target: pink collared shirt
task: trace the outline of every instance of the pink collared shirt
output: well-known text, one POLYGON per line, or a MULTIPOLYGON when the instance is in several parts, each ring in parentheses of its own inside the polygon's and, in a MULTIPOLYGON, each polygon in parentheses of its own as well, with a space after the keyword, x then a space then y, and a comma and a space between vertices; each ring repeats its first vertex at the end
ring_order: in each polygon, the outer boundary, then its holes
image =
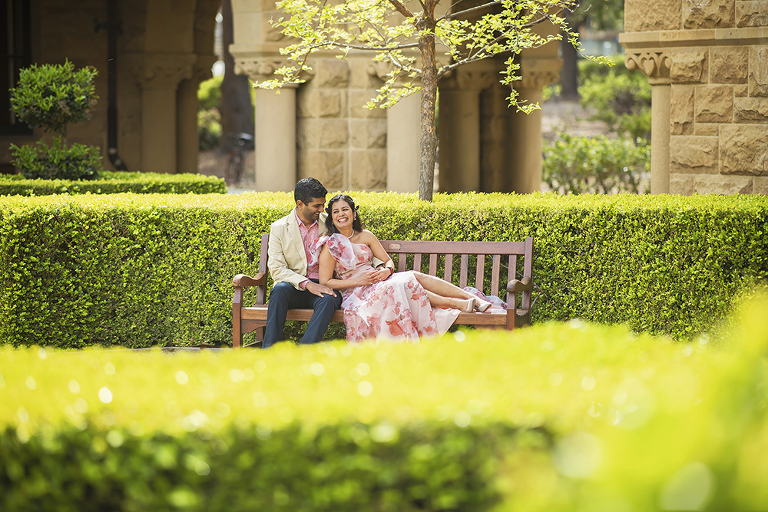
MULTIPOLYGON (((312 262, 311 249, 312 247, 319 237, 319 226, 316 220, 311 226, 307 227, 298 215, 296 214, 303 245, 308 262, 312 262)), ((309 279, 319 279, 319 261, 314 263, 310 263, 307 270, 307 280, 303 281, 299 286, 304 290, 309 279)))

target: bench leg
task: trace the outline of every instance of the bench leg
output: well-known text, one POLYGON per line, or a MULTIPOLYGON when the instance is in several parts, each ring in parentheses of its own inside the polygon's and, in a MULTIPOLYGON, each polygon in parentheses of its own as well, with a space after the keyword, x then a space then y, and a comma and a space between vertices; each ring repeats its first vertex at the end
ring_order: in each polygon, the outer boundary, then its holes
POLYGON ((506 329, 510 331, 514 331, 516 324, 516 317, 517 317, 515 308, 508 308, 506 312, 506 329))
POLYGON ((241 314, 243 291, 242 287, 236 287, 234 292, 232 316, 233 338, 233 349, 239 349, 242 345, 242 333, 241 314))

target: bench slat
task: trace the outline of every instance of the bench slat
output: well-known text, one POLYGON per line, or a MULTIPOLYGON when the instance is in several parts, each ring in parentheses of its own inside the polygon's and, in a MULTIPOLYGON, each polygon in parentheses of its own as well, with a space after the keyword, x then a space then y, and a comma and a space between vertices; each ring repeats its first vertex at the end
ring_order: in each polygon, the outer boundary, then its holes
POLYGON ((491 290, 491 296, 498 296, 499 285, 500 275, 500 262, 501 258, 500 255, 493 255, 492 271, 491 290))
POLYGON ((418 253, 414 255, 414 259, 413 270, 420 272, 421 272, 421 258, 422 254, 418 253))
POLYGON ((525 255, 525 242, 500 242, 444 241, 396 241, 386 240, 381 242, 385 250, 389 253, 406 253, 410 254, 420 252, 424 253, 426 248, 431 252, 442 254, 512 254, 525 255))
POLYGON ((438 255, 433 253, 434 254, 430 254, 429 263, 429 269, 428 271, 429 275, 436 276, 437 270, 437 263, 438 255))
POLYGON ((398 256, 398 272, 402 272, 406 270, 406 259, 407 259, 405 254, 402 254, 398 256))
POLYGON ((445 259, 444 280, 452 283, 453 261, 453 254, 445 254, 445 259))
POLYGON ((468 266, 468 254, 461 254, 460 269, 460 283, 459 288, 463 288, 467 286, 468 266))
POLYGON ((477 256, 476 265, 476 269, 475 288, 482 292, 484 284, 485 256, 481 254, 477 256))

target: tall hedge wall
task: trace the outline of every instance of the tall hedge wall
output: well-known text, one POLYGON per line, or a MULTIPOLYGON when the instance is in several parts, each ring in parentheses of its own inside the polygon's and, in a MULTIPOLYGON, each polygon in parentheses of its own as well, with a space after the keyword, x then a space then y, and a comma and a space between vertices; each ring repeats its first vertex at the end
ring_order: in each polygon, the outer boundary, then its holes
MULTIPOLYGON (((34 344, 76 347, 98 344, 143 347, 154 345, 231 344, 231 278, 238 273, 256 273, 261 233, 268 232, 271 222, 291 211, 293 200, 288 193, 252 193, 239 195, 168 195, 54 196, 46 198, 0 198, 0 340, 17 346, 34 344)), ((354 193, 368 227, 382 239, 465 240, 519 240, 532 235, 535 244, 534 277, 536 289, 533 322, 577 318, 604 323, 624 323, 637 332, 667 333, 681 340, 707 329, 727 312, 736 293, 768 277, 768 198, 760 196, 580 196, 477 194, 437 195, 433 203, 420 202, 414 195, 354 193)))

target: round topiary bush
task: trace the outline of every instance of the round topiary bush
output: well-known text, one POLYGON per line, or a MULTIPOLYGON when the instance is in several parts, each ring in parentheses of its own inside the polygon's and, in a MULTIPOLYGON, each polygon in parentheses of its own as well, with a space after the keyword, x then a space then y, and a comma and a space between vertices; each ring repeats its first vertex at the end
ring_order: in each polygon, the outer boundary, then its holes
POLYGON ((15 165, 20 169, 26 178, 59 179, 79 180, 96 178, 102 166, 98 147, 77 144, 67 145, 67 124, 90 119, 90 111, 97 102, 94 80, 98 72, 93 67, 85 67, 76 71, 72 63, 66 61, 61 65, 34 65, 20 71, 18 86, 11 90, 11 104, 16 116, 33 128, 40 127, 46 132, 58 133, 51 146, 40 140, 35 145, 23 146, 10 145, 15 165))

